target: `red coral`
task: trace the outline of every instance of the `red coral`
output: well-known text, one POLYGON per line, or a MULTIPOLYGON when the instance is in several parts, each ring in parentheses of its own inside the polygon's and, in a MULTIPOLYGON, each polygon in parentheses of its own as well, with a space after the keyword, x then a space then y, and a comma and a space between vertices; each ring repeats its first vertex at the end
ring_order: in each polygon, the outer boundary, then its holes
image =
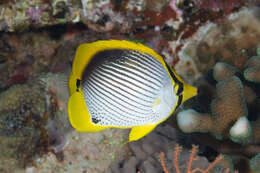
POLYGON ((245 0, 192 0, 192 1, 195 5, 197 8, 202 9, 209 11, 215 11, 213 12, 223 11, 225 15, 226 14, 230 14, 234 9, 238 8, 244 4, 245 2, 245 0))

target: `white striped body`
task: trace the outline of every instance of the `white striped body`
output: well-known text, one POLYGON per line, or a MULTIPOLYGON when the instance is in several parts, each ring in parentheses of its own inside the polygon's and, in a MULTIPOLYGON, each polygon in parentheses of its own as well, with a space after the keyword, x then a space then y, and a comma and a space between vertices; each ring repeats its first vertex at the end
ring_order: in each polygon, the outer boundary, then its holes
POLYGON ((167 118, 175 107, 177 103, 178 99, 174 91, 174 87, 168 72, 164 67, 157 59, 150 55, 131 50, 114 49, 116 50, 105 50, 100 52, 95 55, 87 66, 82 77, 82 89, 89 114, 93 123, 106 126, 130 127, 148 124, 155 124, 167 118))

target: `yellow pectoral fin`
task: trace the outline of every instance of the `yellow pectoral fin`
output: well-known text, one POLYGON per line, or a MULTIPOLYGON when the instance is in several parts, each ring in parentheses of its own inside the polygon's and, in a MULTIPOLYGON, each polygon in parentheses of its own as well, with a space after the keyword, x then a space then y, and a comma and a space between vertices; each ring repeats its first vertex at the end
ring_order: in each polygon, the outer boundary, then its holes
POLYGON ((132 128, 130 133, 129 136, 129 142, 138 140, 145 136, 153 130, 157 125, 158 124, 153 125, 155 124, 149 124, 151 125, 136 126, 132 128))
POLYGON ((80 92, 76 92, 74 93, 73 93, 68 102, 68 113, 70 122, 73 127, 78 131, 93 132, 97 132, 105 129, 108 128, 100 125, 97 125, 91 122, 91 117, 87 109, 83 94, 80 92))

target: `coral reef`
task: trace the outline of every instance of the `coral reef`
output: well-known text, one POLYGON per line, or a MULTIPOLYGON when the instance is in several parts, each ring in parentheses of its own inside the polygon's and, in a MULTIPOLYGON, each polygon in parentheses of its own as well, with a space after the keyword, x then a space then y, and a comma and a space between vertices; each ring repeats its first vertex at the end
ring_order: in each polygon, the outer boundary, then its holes
MULTIPOLYGON (((220 23, 216 23, 210 22, 205 25, 201 26, 195 34, 191 37, 185 40, 187 42, 181 42, 182 46, 180 50, 176 52, 179 59, 175 66, 175 69, 183 78, 188 79, 192 82, 198 79, 198 77, 210 70, 218 62, 227 62, 228 64, 232 64, 239 70, 244 69, 244 65, 248 59, 248 57, 251 57, 255 55, 256 47, 260 40, 259 39, 260 33, 258 28, 260 27, 259 18, 259 8, 254 6, 250 8, 243 8, 239 11, 230 15, 226 16, 220 23)), ((179 44, 175 42, 169 42, 170 47, 175 53, 175 51, 179 44)), ((166 56, 167 60, 169 58, 166 56)))
MULTIPOLYGON (((252 58, 247 62, 247 57, 255 55, 255 46, 259 33, 258 9, 238 0, 233 0, 229 2, 209 0, 204 1, 186 0, 121 0, 33 0, 29 1, 15 0, 2 0, 0 4, 0 135, 0 172, 35 173, 58 172, 90 172, 94 173, 107 172, 155 173, 164 171, 175 172, 174 157, 174 148, 178 149, 178 138, 183 135, 167 125, 159 127, 150 135, 140 141, 126 145, 126 131, 116 130, 109 130, 95 134, 82 134, 72 131, 68 122, 66 109, 67 91, 67 78, 76 48, 79 44, 104 39, 127 39, 144 43, 163 55, 168 63, 175 66, 176 71, 187 81, 193 81, 213 67, 216 62, 223 61, 236 65, 235 67, 219 63, 212 76, 216 79, 215 83, 206 84, 200 87, 206 89, 209 99, 202 99, 207 106, 200 106, 190 112, 195 118, 184 123, 190 124, 199 116, 203 117, 200 121, 212 122, 203 129, 197 125, 191 127, 186 131, 192 131, 196 128, 204 132, 223 120, 222 127, 211 131, 217 138, 230 138, 235 142, 244 143, 243 147, 233 142, 231 147, 216 151, 227 153, 233 151, 248 158, 260 151, 258 145, 250 145, 257 141, 258 121, 254 115, 259 104, 257 87, 252 88, 252 84, 256 82, 259 73, 258 58, 252 58), (229 108, 232 104, 224 95, 239 99, 234 103, 239 108, 233 118, 226 119, 220 116, 223 112, 218 110, 229 108), (161 162, 160 153, 165 153, 163 169, 161 162), (216 81, 221 84, 216 93, 215 86, 216 81), (210 108, 210 102, 215 99, 215 104, 210 108), (227 103, 227 107, 221 107, 221 103, 227 103), (212 119, 211 108, 215 113, 212 119), (111 170, 107 169, 112 162, 111 170), (227 131, 224 126, 230 127, 227 131), (235 12, 243 7, 241 11, 235 12), (223 86, 226 90, 222 91, 223 86)), ((204 170, 211 164, 206 157, 211 161, 219 154, 200 145, 196 162, 193 159, 192 168, 204 170)), ((181 173, 185 171, 190 157, 190 149, 183 148, 178 161, 181 173)), ((257 156, 250 161, 252 170, 257 170, 258 160, 257 156)), ((193 144, 194 140, 185 143, 193 144)), ((260 46, 257 50, 259 56, 260 46)))
MULTIPOLYGON (((237 173, 237 171, 233 171, 233 165, 230 159, 226 156, 221 155, 219 156, 211 163, 204 169, 200 169, 202 168, 192 166, 193 162, 195 162, 198 160, 198 156, 196 156, 197 150, 198 152, 197 146, 193 145, 191 150, 190 152, 190 156, 186 166, 186 171, 180 171, 178 160, 179 160, 182 148, 183 147, 177 146, 175 147, 174 156, 174 161, 173 161, 176 172, 177 173, 185 173, 183 172, 190 173, 196 172, 205 173, 222 172, 229 173, 233 173, 231 172, 237 173)), ((165 155, 162 151, 162 153, 160 153, 160 157, 162 166, 165 173, 169 173, 169 172, 166 167, 165 162, 165 155)))
POLYGON ((31 160, 37 150, 39 154, 45 150, 44 146, 44 138, 41 142, 41 137, 43 134, 40 129, 41 127, 40 123, 45 110, 44 95, 41 91, 41 87, 37 86, 28 85, 24 84, 25 85, 17 85, 12 87, 0 95, 1 104, 0 117, 1 126, 0 124, 1 148, 1 157, 5 159, 10 159, 14 158, 19 160, 19 164, 23 166, 31 160), (42 142, 43 145, 37 146, 42 142))
POLYGON ((179 126, 183 131, 188 132, 211 132, 214 136, 218 137, 222 136, 226 137, 229 135, 226 130, 229 125, 235 121, 240 117, 249 115, 247 109, 242 90, 242 84, 239 78, 235 77, 232 77, 224 81, 218 83, 216 87, 216 97, 211 103, 210 116, 205 114, 201 115, 197 112, 193 110, 187 110, 182 112, 178 114, 177 118, 179 126), (185 122, 188 121, 189 123, 185 122))
MULTIPOLYGON (((240 143, 255 144, 259 143, 259 138, 257 134, 258 128, 257 119, 259 114, 258 110, 247 110, 250 109, 254 109, 253 105, 258 107, 258 101, 259 89, 253 89, 259 85, 251 82, 257 82, 257 77, 248 79, 248 73, 247 75, 248 68, 254 68, 260 65, 258 63, 254 62, 256 58, 252 56, 245 65, 245 69, 243 74, 233 67, 225 63, 217 63, 213 68, 212 77, 218 82, 216 85, 216 90, 210 104, 210 110, 200 113, 192 109, 183 111, 178 114, 177 119, 179 127, 185 132, 209 132, 218 138, 229 138, 236 142, 240 143), (247 118, 256 120, 251 126, 247 118)), ((199 103, 203 96, 199 94, 197 103, 199 103)), ((203 92, 201 86, 203 84, 198 84, 198 88, 203 92)))
MULTIPOLYGON (((5 170, 6 165, 1 163, 9 159, 14 160, 19 167, 25 167, 33 164, 33 160, 37 159, 41 155, 49 151, 53 151, 56 155, 61 152, 66 143, 66 134, 70 129, 70 127, 64 106, 62 108, 60 101, 65 99, 66 95, 59 85, 59 91, 53 92, 54 85, 52 80, 51 86, 47 86, 48 82, 44 83, 35 79, 29 81, 25 84, 20 84, 14 85, 0 94, 0 126, 1 150, 1 156, 0 160, 1 164, 1 169, 5 170), (61 92, 63 91, 62 95, 58 93, 61 92)), ((49 77, 45 76, 46 80, 49 77)), ((57 81, 57 78, 53 80, 57 81)))
POLYGON ((197 7, 201 9, 207 10, 218 11, 222 11, 226 14, 230 13, 233 9, 239 7, 245 1, 241 0, 232 0, 228 1, 222 0, 216 1, 218 0, 206 0, 202 1, 196 0, 192 0, 197 7))
MULTIPOLYGON (((143 173, 156 173, 165 171, 167 173, 166 170, 169 172, 176 172, 176 167, 178 167, 179 172, 186 172, 189 159, 193 158, 193 164, 190 163, 189 165, 191 169, 199 168, 205 170, 211 165, 215 164, 209 163, 206 158, 195 154, 199 150, 197 146, 192 149, 193 153, 191 157, 189 149, 183 147, 181 152, 179 144, 178 146, 178 141, 175 141, 180 134, 177 130, 167 125, 157 127, 153 132, 142 139, 138 141, 129 144, 130 155, 125 158, 119 159, 111 165, 111 173, 134 173, 138 172, 143 173), (172 163, 175 162, 175 165, 172 163)), ((225 169, 229 168, 231 173, 233 172, 231 163, 224 165, 223 163, 229 160, 225 159, 221 160, 217 161, 220 166, 225 169)))
POLYGON ((67 103, 68 96, 67 81, 67 77, 64 73, 60 74, 47 73, 29 80, 23 84, 17 84, 10 87, 5 91, 0 94, 0 148, 0 172, 20 172, 29 171, 42 173, 54 171, 58 173, 71 172, 72 169, 75 172, 90 171, 94 173, 105 172, 113 161, 119 157, 123 157, 126 152, 118 152, 124 150, 127 139, 127 131, 114 130, 106 131, 96 134, 79 134, 75 131, 73 131, 68 120, 67 111, 67 103))
MULTIPOLYGON (((259 132, 260 123, 259 98, 259 83, 257 74, 257 70, 250 71, 249 69, 257 69, 260 66, 259 55, 251 57, 247 60, 242 70, 238 70, 239 64, 235 67, 227 63, 219 62, 202 78, 197 81, 199 93, 194 100, 190 109, 183 110, 177 114, 177 121, 178 125, 181 130, 186 133, 198 132, 209 133, 219 140, 229 139, 236 143, 241 144, 244 146, 256 146, 260 143, 259 132)), ((259 149, 256 149, 253 155, 258 153, 259 149)), ((255 50, 259 50, 258 46, 255 50)))

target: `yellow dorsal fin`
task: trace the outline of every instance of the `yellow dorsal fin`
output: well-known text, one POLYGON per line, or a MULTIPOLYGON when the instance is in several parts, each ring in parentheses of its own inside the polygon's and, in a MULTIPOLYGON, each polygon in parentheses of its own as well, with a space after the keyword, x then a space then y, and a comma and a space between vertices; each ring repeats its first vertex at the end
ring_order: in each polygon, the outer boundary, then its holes
POLYGON ((124 40, 100 40, 102 41, 98 41, 90 43, 85 43, 80 45, 77 49, 73 63, 72 70, 71 75, 70 73, 69 86, 70 94, 73 94, 76 90, 76 81, 77 79, 81 80, 82 74, 87 65, 91 60, 94 56, 96 54, 99 52, 106 50, 119 49, 128 49, 143 52, 141 53, 146 53, 151 55, 161 62, 166 69, 166 67, 165 63, 162 57, 153 50, 150 48, 142 44, 124 40))
POLYGON ((129 136, 129 142, 138 140, 145 136, 153 130, 157 125, 158 124, 153 125, 155 124, 149 124, 151 125, 136 126, 132 128, 130 133, 129 136))
POLYGON ((83 94, 80 92, 74 92, 70 98, 68 104, 68 109, 69 119, 72 125, 77 131, 96 132, 106 129, 106 127, 98 125, 95 124, 91 122, 90 116, 88 111, 87 110, 83 94))
POLYGON ((81 79, 81 77, 82 73, 86 66, 90 61, 93 56, 97 53, 104 50, 121 49, 129 49, 139 51, 145 53, 147 53, 153 56, 164 64, 164 62, 161 56, 156 53, 155 51, 148 47, 139 43, 136 43, 124 40, 120 41, 121 40, 105 40, 107 41, 101 40, 103 41, 98 41, 91 43, 89 43, 81 44, 77 49, 74 61, 73 63, 72 72, 75 77, 81 79))

